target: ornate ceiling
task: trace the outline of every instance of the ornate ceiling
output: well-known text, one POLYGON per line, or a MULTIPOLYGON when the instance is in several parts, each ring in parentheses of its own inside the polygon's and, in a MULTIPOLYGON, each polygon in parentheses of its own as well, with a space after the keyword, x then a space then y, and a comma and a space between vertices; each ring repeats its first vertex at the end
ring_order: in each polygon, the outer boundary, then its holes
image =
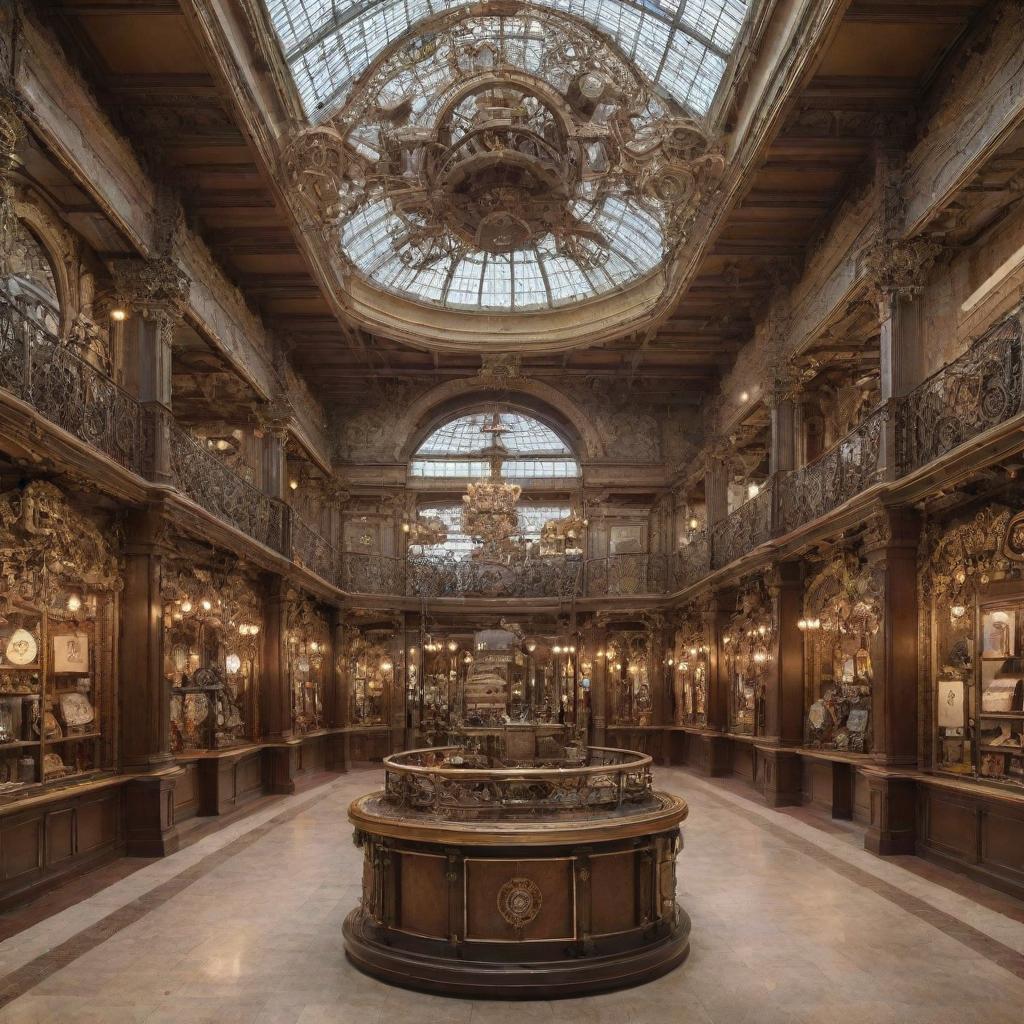
MULTIPOLYGON (((447 12, 459 18, 468 13, 501 6, 512 12, 529 11, 527 4, 461 4, 435 0, 265 0, 285 58, 294 77, 306 114, 314 123, 331 115, 344 104, 353 85, 383 51, 405 37, 429 40, 432 31, 416 23, 447 12)), ((530 6, 575 16, 605 34, 649 82, 654 83, 679 104, 702 116, 710 107, 746 13, 747 0, 559 0, 541 1, 530 6)))
MULTIPOLYGON (((97 103, 157 183, 183 204, 190 242, 176 251, 193 269, 193 288, 216 313, 214 332, 198 324, 193 347, 175 353, 175 408, 199 423, 225 416, 226 383, 239 381, 239 409, 251 380, 262 380, 259 319, 324 406, 373 411, 352 424, 352 441, 394 449, 391 425, 433 395, 479 394, 482 356, 497 346, 521 356, 518 392, 579 395, 593 422, 575 425, 638 447, 659 444, 650 433, 619 425, 619 417, 696 404, 763 372, 748 342, 780 286, 814 264, 837 216, 848 217, 881 145, 910 146, 917 118, 925 118, 947 72, 944 61, 972 25, 987 19, 987 0, 759 1, 745 15, 736 3, 538 3, 529 9, 600 41, 645 88, 670 120, 692 119, 713 133, 706 156, 722 151, 727 165, 683 245, 663 318, 651 319, 664 283, 659 270, 612 289, 604 272, 585 271, 597 290, 583 303, 558 304, 563 293, 542 277, 534 308, 514 305, 513 257, 484 250, 476 295, 501 274, 490 263, 510 266, 511 310, 444 304, 455 292, 430 303, 376 284, 342 255, 341 199, 370 192, 393 203, 407 162, 416 173, 409 191, 435 210, 430 181, 441 181, 461 205, 443 227, 462 242, 495 223, 461 175, 428 162, 434 150, 401 142, 397 173, 382 164, 383 142, 424 126, 441 141, 464 101, 466 116, 508 103, 504 139, 533 128, 542 154, 549 123, 567 142, 573 188, 587 190, 596 169, 600 188, 656 219, 634 166, 630 181, 591 164, 586 132, 603 122, 618 131, 617 110, 632 110, 628 97, 616 97, 605 119, 585 116, 580 95, 560 86, 554 72, 514 81, 495 67, 477 69, 502 79, 501 90, 433 82, 441 106, 405 110, 385 88, 371 124, 377 143, 353 138, 343 113, 361 96, 372 105, 371 82, 426 25, 473 18, 522 19, 524 6, 499 0, 469 6, 291 1, 291 39, 281 26, 285 0, 46 0, 41 27, 60 39, 62 63, 87 80, 97 103), (339 54, 321 62, 333 77, 305 110, 300 78, 284 58, 315 35, 320 52, 339 54), (670 86, 666 74, 678 70, 699 85, 670 86), (704 61, 687 39, 694 40, 722 62, 704 61), (237 293, 213 285, 221 271, 237 293)), ((58 162, 29 150, 25 170, 104 260, 134 251, 136 208, 125 199, 126 173, 72 147, 58 162)), ((565 198, 509 221, 507 237, 535 250, 541 227, 575 228, 586 219, 565 198)), ((519 154, 502 200, 517 193, 534 199, 547 171, 540 157, 519 154)), ((864 351, 860 322, 828 332, 814 358, 864 351)), ((85 117, 85 102, 74 109, 76 145, 110 148, 106 129, 85 117)), ((617 137, 613 159, 645 155, 646 124, 632 123, 641 143, 617 137)), ((984 216, 993 193, 988 177, 969 197, 984 216)), ((924 187, 916 205, 937 202, 924 187)), ((964 192, 950 212, 963 217, 964 192)), ((609 228, 612 249, 626 244, 609 228)))

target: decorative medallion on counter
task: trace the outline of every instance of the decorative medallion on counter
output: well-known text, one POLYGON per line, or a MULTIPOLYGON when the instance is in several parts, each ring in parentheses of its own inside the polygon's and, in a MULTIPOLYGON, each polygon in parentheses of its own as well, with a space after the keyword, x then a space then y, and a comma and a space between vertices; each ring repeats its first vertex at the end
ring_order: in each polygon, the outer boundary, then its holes
POLYGON ((543 905, 543 898, 539 887, 529 878, 519 876, 509 879, 499 890, 497 901, 498 910, 504 920, 514 928, 521 929, 536 919, 543 905))

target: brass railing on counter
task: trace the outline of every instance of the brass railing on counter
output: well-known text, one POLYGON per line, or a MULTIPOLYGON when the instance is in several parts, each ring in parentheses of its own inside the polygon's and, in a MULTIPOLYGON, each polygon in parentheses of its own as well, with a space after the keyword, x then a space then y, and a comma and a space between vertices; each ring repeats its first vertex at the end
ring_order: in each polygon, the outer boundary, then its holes
POLYGON ((462 756, 459 746, 414 750, 385 757, 385 800, 397 810, 433 815, 447 820, 498 819, 525 816, 571 814, 621 807, 625 804, 641 804, 652 798, 652 757, 637 752, 612 748, 588 747, 580 762, 565 762, 565 766, 520 768, 474 767, 468 755, 466 766, 458 767, 445 762, 451 755, 462 756))

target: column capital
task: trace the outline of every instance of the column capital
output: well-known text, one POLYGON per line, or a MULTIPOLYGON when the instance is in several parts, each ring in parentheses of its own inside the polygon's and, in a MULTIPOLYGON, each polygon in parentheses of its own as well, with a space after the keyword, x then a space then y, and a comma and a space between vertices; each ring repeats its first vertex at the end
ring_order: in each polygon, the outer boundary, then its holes
POLYGON ((864 250, 861 261, 868 284, 868 296, 878 304, 889 304, 900 299, 913 299, 923 290, 928 274, 944 251, 943 245, 936 240, 923 234, 907 239, 882 237, 877 239, 864 250))
POLYGON ((163 326, 175 326, 183 320, 189 299, 190 279, 171 257, 159 257, 153 259, 131 258, 111 260, 109 266, 114 282, 115 293, 128 307, 148 319, 158 321, 163 326))

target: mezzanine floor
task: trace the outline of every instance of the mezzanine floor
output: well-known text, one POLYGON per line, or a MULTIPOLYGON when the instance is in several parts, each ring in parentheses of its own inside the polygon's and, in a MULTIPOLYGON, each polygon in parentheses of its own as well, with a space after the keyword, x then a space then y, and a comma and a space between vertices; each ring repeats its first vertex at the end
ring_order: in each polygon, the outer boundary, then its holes
POLYGON ((2 916, 7 932, 28 925, 0 943, 0 1022, 47 1022, 322 1024, 328 1022, 436 1024, 573 1024, 682 1024, 858 1021, 1020 1023, 1024 1009, 1024 904, 912 858, 881 860, 863 851, 856 828, 819 819, 800 808, 780 813, 758 804, 735 782, 706 781, 682 769, 658 769, 657 784, 684 794, 692 807, 680 867, 680 897, 693 918, 693 951, 683 967, 646 987, 577 1000, 516 1004, 452 1000, 393 989, 359 974, 344 959, 340 924, 359 894, 360 857, 344 814, 349 799, 380 784, 380 771, 357 771, 294 797, 266 802, 253 813, 45 918, 21 910, 2 916))

